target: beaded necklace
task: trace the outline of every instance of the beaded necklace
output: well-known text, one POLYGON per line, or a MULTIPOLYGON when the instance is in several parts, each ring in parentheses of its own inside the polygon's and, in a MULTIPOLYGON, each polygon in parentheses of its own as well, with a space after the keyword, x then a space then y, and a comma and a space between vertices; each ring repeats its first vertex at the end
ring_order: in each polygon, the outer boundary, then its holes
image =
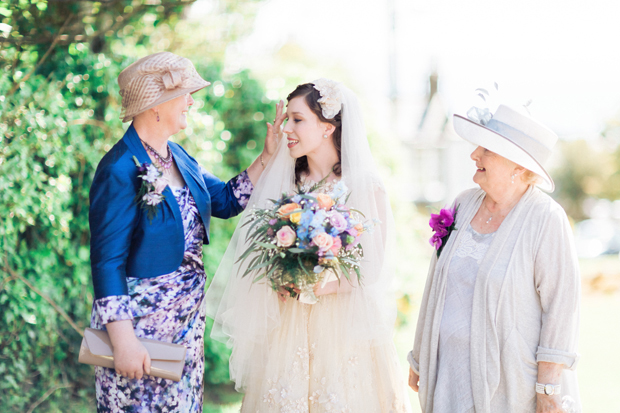
POLYGON ((164 170, 164 172, 168 172, 172 164, 173 159, 172 154, 168 145, 166 145, 168 154, 166 157, 161 156, 156 150, 145 141, 141 139, 142 142, 145 146, 148 153, 155 158, 160 165, 164 170))

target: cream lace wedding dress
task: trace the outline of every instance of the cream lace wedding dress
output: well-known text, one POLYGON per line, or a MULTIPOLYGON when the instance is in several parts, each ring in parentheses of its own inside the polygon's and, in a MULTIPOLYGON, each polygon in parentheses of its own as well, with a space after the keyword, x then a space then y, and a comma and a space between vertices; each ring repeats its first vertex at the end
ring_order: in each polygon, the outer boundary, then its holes
MULTIPOLYGON (((352 288, 342 285, 340 293, 321 296, 319 302, 313 305, 304 304, 290 298, 284 303, 280 303, 280 324, 270 339, 271 344, 268 356, 252 375, 247 387, 241 413, 321 413, 325 412, 360 413, 398 413, 410 411, 404 380, 399 364, 395 347, 391 340, 358 340, 354 337, 346 337, 348 307, 352 304, 347 296, 352 288)), ((322 192, 329 192, 330 187, 325 187, 322 192)))

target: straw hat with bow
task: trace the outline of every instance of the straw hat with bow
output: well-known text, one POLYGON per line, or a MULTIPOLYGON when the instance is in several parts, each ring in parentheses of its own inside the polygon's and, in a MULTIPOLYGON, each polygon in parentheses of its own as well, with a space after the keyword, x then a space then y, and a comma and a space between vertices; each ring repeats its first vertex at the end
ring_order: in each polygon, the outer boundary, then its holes
POLYGON ((190 60, 168 52, 159 52, 140 59, 123 70, 118 77, 118 82, 122 99, 122 109, 120 117, 124 123, 129 121, 139 114, 158 105, 188 93, 193 93, 211 84, 206 81, 198 74, 190 60))

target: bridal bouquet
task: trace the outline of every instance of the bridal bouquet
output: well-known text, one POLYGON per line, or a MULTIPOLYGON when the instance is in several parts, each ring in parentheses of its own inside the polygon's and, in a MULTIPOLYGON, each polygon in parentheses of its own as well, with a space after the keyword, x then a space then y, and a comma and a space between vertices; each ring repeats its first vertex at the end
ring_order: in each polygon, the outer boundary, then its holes
POLYGON ((359 220, 364 214, 345 205, 350 194, 342 179, 334 187, 332 191, 326 194, 315 192, 323 186, 324 180, 305 191, 299 186, 294 194, 283 194, 279 200, 272 200, 273 206, 267 209, 255 208, 244 225, 250 225, 247 239, 250 245, 236 262, 242 262, 252 257, 243 276, 253 275, 254 283, 266 277, 274 291, 279 291, 282 286, 288 290, 293 298, 297 297, 296 289, 301 291, 298 300, 312 305, 318 301, 312 288, 320 281, 323 285, 331 280, 340 280, 341 273, 351 282, 350 275, 355 273, 361 285, 360 261, 363 257, 363 249, 359 239, 364 232, 373 230, 377 221, 363 223, 359 220))

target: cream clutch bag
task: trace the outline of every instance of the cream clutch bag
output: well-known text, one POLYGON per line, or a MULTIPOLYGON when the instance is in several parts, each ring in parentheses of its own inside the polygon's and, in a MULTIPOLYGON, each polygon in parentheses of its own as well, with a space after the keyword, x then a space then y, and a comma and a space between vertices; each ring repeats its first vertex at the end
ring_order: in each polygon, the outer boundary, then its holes
MULTIPOLYGON (((138 337, 138 339, 146 348, 151 358, 151 376, 159 377, 176 381, 180 381, 185 363, 186 347, 176 344, 138 337)), ((114 360, 112 343, 106 331, 89 328, 85 328, 84 337, 81 344, 78 361, 81 363, 110 368, 114 368, 114 360)))

